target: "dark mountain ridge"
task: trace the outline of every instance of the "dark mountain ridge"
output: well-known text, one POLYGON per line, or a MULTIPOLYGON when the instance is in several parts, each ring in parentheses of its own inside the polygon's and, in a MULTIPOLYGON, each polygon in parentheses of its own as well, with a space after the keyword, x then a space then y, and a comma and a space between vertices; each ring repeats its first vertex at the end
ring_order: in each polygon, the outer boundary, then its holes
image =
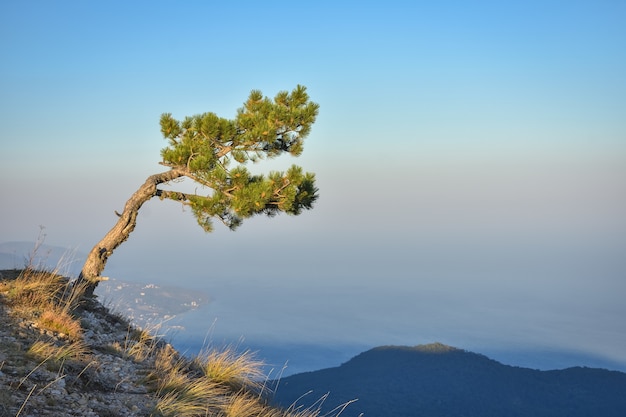
POLYGON ((275 396, 276 403, 287 406, 296 402, 306 407, 325 394, 330 393, 322 407, 322 414, 345 402, 358 399, 343 412, 342 416, 387 416, 402 417, 427 416, 431 417, 480 416, 532 416, 536 417, 587 416, 617 417, 626 415, 626 373, 601 369, 577 367, 561 370, 543 371, 505 365, 482 355, 436 343, 412 347, 386 346, 375 348, 360 354, 338 367, 289 376, 280 381, 275 396))

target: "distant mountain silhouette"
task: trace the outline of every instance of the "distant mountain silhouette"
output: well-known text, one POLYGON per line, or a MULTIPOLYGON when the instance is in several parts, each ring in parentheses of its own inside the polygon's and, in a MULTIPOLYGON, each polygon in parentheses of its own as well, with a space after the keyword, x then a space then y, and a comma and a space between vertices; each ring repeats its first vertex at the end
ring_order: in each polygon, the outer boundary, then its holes
POLYGON ((68 275, 77 276, 80 271, 82 264, 86 258, 86 254, 66 247, 55 246, 46 244, 37 244, 36 242, 20 241, 21 242, 12 241, 0 243, 0 269, 21 269, 27 266, 52 270, 58 269, 60 273, 68 275))
POLYGON ((575 417, 626 417, 626 373, 592 368, 575 367, 562 370, 542 371, 505 365, 481 355, 436 343, 411 347, 387 346, 375 348, 360 354, 339 367, 293 375, 279 381, 274 400, 278 404, 286 406, 296 403, 306 408, 325 394, 330 393, 322 406, 322 415, 350 400, 359 399, 342 412, 341 417, 372 416, 415 417, 419 416, 436 417, 492 417, 558 417, 562 416, 575 417))

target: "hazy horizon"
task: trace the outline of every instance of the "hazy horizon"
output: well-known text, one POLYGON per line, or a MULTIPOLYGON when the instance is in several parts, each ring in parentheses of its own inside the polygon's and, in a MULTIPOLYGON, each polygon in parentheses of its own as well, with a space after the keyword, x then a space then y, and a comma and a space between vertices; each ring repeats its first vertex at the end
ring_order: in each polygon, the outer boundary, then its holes
POLYGON ((214 297, 197 321, 198 328, 215 326, 215 337, 228 340, 306 343, 313 339, 330 345, 418 344, 436 341, 478 352, 486 346, 508 350, 551 351, 570 350, 626 365, 626 149, 626 25, 626 3, 573 1, 507 3, 419 2, 290 4, 285 2, 218 4, 191 1, 171 4, 157 2, 51 3, 34 1, 1 3, 0 122, 0 242, 33 241, 45 225, 46 243, 87 253, 115 222, 126 200, 150 175, 161 171, 159 150, 165 146, 158 124, 161 113, 170 112, 177 118, 209 111, 232 118, 253 88, 271 96, 302 83, 321 110, 301 157, 259 162, 253 170, 283 169, 294 163, 316 174, 321 197, 313 209, 297 217, 252 218, 234 233, 218 226, 212 234, 203 233, 188 210, 170 201, 151 200, 141 210, 136 230, 110 259, 104 274, 123 281, 166 283, 206 291, 214 297))
MULTIPOLYGON (((184 353, 195 354, 210 345, 235 347, 241 351, 252 350, 267 363, 266 370, 274 376, 279 372, 285 375, 337 366, 359 353, 377 346, 390 345, 412 345, 440 342, 462 349, 486 355, 505 364, 545 370, 579 366, 598 367, 626 372, 626 362, 619 351, 612 352, 593 349, 574 334, 556 344, 550 336, 550 317, 533 328, 515 326, 520 320, 513 311, 502 310, 499 323, 491 323, 489 308, 481 309, 466 302, 455 305, 468 316, 463 318, 452 312, 448 316, 439 306, 443 294, 428 299, 431 292, 420 297, 415 294, 373 293, 336 284, 329 288, 303 287, 296 292, 293 287, 279 288, 268 280, 224 279, 193 280, 151 279, 137 270, 136 276, 110 268, 111 280, 100 285, 96 293, 104 304, 134 319, 139 311, 132 301, 122 301, 111 289, 122 283, 155 284, 164 286, 168 294, 172 294, 169 288, 191 289, 209 300, 207 304, 173 317, 136 321, 143 326, 159 328, 158 332, 184 353), (426 312, 425 319, 412 320, 403 316, 400 308, 390 309, 384 318, 376 311, 354 314, 352 304, 341 302, 350 295, 369 298, 358 302, 376 304, 375 298, 391 297, 404 310, 411 309, 410 303, 420 303, 415 308, 426 312), (511 322, 510 329, 498 335, 490 334, 488 328, 511 322), (294 311, 291 303, 286 300, 279 302, 280 295, 297 295, 298 310, 294 311), (327 311, 322 312, 311 300, 324 299, 327 311), (418 326, 422 330, 416 338, 406 334, 418 326), (117 273, 128 276, 130 282, 117 279, 117 273)), ((78 274, 84 254, 69 248, 51 247, 44 242, 33 262, 51 268, 57 267, 57 259, 62 259, 60 270, 74 277, 78 274)), ((0 269, 21 268, 29 258, 36 242, 0 242, 0 269)), ((462 299, 442 304, 443 309, 462 299)), ((558 318, 557 305, 550 314, 558 318)), ((538 314, 546 314, 545 306, 538 314)), ((560 318, 570 320, 576 317, 560 318)))

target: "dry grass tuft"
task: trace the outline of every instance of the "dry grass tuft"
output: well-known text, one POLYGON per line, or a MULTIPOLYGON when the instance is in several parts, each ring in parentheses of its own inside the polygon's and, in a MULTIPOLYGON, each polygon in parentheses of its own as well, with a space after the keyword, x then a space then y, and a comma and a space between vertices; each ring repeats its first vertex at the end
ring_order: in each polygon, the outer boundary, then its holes
POLYGON ((37 270, 27 268, 22 270, 16 279, 2 282, 2 290, 5 295, 6 303, 16 310, 32 311, 34 309, 40 309, 45 307, 58 298, 58 294, 63 288, 66 281, 63 277, 51 271, 37 270))
MULTIPOLYGON (((200 389, 194 389, 194 393, 187 391, 175 391, 169 392, 160 397, 156 409, 162 416, 169 417, 190 417, 216 415, 211 409, 207 399, 209 397, 202 397, 197 394, 201 394, 200 389)), ((199 388, 197 383, 195 388, 199 388)))
POLYGON ((36 323, 39 328, 64 335, 71 340, 75 341, 82 337, 82 328, 79 321, 74 317, 73 312, 79 304, 84 289, 74 285, 67 279, 53 271, 27 269, 22 270, 16 279, 3 281, 0 285, 0 290, 4 296, 4 302, 10 307, 13 314, 32 320, 36 323))
POLYGON ((42 363, 46 363, 53 367, 61 365, 67 361, 82 361, 88 356, 89 350, 87 346, 81 339, 70 343, 65 343, 61 345, 57 345, 49 342, 39 341, 35 342, 29 349, 27 354, 36 360, 42 363))
POLYGON ((227 395, 227 391, 220 385, 207 379, 201 375, 195 375, 190 368, 191 362, 181 357, 169 345, 158 350, 156 355, 153 373, 148 377, 156 384, 156 391, 158 398, 157 411, 164 416, 178 416, 185 417, 211 415, 215 415, 222 405, 227 395))
POLYGON ((129 333, 126 339, 124 349, 127 355, 131 357, 138 362, 142 362, 153 355, 158 345, 158 338, 153 331, 159 327, 155 327, 154 329, 139 329, 135 328, 129 329, 129 333))
POLYGON ((42 312, 39 318, 39 324, 42 328, 57 332, 62 339, 64 334, 71 340, 76 341, 81 339, 83 331, 79 321, 70 314, 64 309, 56 307, 52 307, 42 312))
POLYGON ((261 382, 264 377, 262 370, 263 362, 256 359, 253 352, 249 351, 239 353, 232 349, 227 348, 222 350, 214 349, 210 349, 200 353, 193 361, 202 371, 204 375, 210 380, 223 385, 235 391, 244 390, 260 390, 262 386, 261 382))
POLYGON ((258 396, 251 396, 249 393, 241 392, 234 395, 231 395, 228 401, 223 408, 223 415, 226 417, 255 417, 259 416, 268 417, 279 417, 278 410, 269 407, 259 400, 258 396))
POLYGON ((182 389, 190 381, 187 362, 183 359, 179 357, 176 351, 168 345, 164 348, 160 349, 156 352, 154 367, 152 373, 148 376, 148 380, 156 383, 155 388, 158 393, 165 393, 182 389))

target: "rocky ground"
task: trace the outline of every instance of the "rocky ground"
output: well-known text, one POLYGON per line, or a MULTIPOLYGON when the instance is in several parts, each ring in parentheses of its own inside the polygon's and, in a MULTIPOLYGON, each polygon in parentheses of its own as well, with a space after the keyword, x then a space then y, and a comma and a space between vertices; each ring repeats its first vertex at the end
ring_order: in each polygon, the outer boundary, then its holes
POLYGON ((35 321, 11 314, 10 307, 0 303, 0 417, 11 416, 53 416, 57 417, 74 416, 151 416, 156 404, 156 396, 147 389, 146 378, 151 364, 149 359, 139 361, 130 354, 127 348, 130 343, 137 343, 136 331, 123 317, 113 314, 96 300, 92 299, 82 303, 77 311, 84 333, 83 337, 85 350, 80 359, 56 357, 48 360, 35 357, 29 351, 36 342, 43 342, 61 347, 70 343, 66 335, 40 328, 35 321))

